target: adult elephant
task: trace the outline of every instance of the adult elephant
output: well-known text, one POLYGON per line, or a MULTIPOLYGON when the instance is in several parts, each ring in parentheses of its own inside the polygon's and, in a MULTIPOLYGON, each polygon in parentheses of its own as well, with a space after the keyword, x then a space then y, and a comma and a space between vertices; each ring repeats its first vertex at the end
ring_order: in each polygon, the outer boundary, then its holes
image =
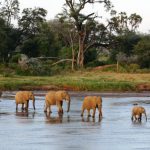
POLYGON ((33 100, 33 107, 35 111, 35 97, 33 93, 34 92, 28 91, 20 91, 18 92, 17 92, 15 97, 16 103, 16 110, 18 110, 18 104, 22 104, 22 111, 24 108, 24 104, 25 106, 25 110, 28 110, 29 102, 30 99, 33 100))
POLYGON ((68 104, 67 112, 69 112, 70 108, 70 103, 71 99, 70 101, 70 96, 68 92, 66 91, 50 91, 46 94, 45 101, 45 105, 44 112, 48 112, 52 113, 51 109, 51 105, 57 105, 58 109, 58 113, 63 113, 63 107, 62 109, 63 104, 63 100, 67 100, 65 101, 69 103, 68 104))
POLYGON ((81 116, 83 116, 85 110, 89 111, 88 112, 88 117, 92 116, 90 114, 90 110, 93 109, 93 113, 92 117, 94 118, 95 116, 96 108, 98 108, 99 114, 99 118, 103 117, 102 116, 102 98, 99 96, 86 96, 83 101, 82 108, 81 116))

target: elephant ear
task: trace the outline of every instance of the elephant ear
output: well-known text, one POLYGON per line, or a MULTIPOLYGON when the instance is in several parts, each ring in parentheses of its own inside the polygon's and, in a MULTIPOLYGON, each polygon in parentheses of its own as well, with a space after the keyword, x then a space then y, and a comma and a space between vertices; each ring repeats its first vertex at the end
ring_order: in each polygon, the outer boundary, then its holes
POLYGON ((63 91, 58 91, 57 93, 56 91, 56 96, 58 101, 63 101, 64 97, 64 95, 63 91))
POLYGON ((29 93, 29 97, 32 97, 33 94, 30 90, 29 93))
POLYGON ((61 94, 62 99, 64 99, 66 96, 66 91, 62 91, 61 94))
POLYGON ((98 95, 98 100, 99 98, 102 103, 102 98, 99 96, 98 95))

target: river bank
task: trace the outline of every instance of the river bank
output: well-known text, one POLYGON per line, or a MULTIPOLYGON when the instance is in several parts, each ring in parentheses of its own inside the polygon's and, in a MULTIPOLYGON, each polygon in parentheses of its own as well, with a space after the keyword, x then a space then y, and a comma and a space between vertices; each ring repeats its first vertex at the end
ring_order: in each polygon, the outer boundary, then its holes
MULTIPOLYGON (((87 91, 89 92, 81 91, 69 91, 70 96, 73 97, 78 97, 93 96, 95 95, 98 96, 110 98, 117 97, 117 98, 122 97, 150 97, 150 92, 146 91, 140 92, 136 93, 138 92, 99 92, 87 91)), ((14 99, 15 97, 15 95, 17 91, 3 91, 2 95, 1 97, 5 99, 9 98, 10 99, 14 99)), ((41 98, 39 97, 45 97, 45 96, 48 91, 43 91, 44 90, 40 91, 33 91, 35 96, 39 99, 41 98)))
POLYGON ((95 70, 97 71, 79 71, 71 73, 52 76, 16 76, 16 75, 9 77, 0 76, 0 89, 3 91, 12 90, 44 90, 42 91, 49 90, 58 90, 79 91, 88 91, 109 92, 133 92, 150 91, 150 74, 147 73, 143 74, 124 73, 106 72, 102 72, 95 70))

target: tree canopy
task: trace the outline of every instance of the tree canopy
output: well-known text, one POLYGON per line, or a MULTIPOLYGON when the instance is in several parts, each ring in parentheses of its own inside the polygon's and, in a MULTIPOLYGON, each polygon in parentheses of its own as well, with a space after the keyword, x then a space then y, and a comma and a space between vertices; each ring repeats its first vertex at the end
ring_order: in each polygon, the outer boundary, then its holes
POLYGON ((35 58, 46 61, 44 63, 48 63, 53 66, 55 64, 59 67, 64 68, 69 66, 73 70, 77 68, 78 69, 89 66, 95 66, 116 63, 118 59, 131 58, 137 58, 137 61, 133 61, 136 63, 142 68, 150 68, 149 53, 150 49, 149 44, 149 34, 143 34, 138 32, 138 28, 143 18, 138 14, 134 13, 129 15, 125 12, 118 12, 114 9, 110 0, 65 0, 65 3, 62 7, 63 11, 57 14, 56 18, 49 20, 46 19, 47 11, 43 8, 38 7, 32 8, 26 8, 20 13, 19 3, 18 0, 4 0, 4 3, 0 3, 0 62, 8 64, 14 58, 20 54, 26 54, 30 58, 35 58), (102 9, 108 13, 110 17, 105 19, 104 15, 102 20, 100 15, 99 17, 93 8, 90 13, 83 11, 88 7, 95 4, 98 5, 102 9), (12 24, 14 19, 17 21, 17 25, 12 24))

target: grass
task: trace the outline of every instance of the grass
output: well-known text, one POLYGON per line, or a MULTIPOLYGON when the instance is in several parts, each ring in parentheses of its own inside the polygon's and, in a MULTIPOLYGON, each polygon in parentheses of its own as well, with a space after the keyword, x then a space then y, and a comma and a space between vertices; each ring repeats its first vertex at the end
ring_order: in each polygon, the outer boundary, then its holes
POLYGON ((52 76, 46 77, 41 76, 37 77, 31 76, 16 76, 14 75, 10 77, 8 76, 4 76, 0 75, 0 89, 5 90, 18 90, 24 87, 28 86, 32 87, 36 86, 40 87, 41 86, 55 86, 61 89, 75 90, 82 91, 137 91, 137 85, 142 84, 150 84, 150 74, 147 73, 143 74, 138 74, 118 73, 102 72, 97 70, 95 71, 77 71, 73 73, 68 73, 61 75, 52 76))

